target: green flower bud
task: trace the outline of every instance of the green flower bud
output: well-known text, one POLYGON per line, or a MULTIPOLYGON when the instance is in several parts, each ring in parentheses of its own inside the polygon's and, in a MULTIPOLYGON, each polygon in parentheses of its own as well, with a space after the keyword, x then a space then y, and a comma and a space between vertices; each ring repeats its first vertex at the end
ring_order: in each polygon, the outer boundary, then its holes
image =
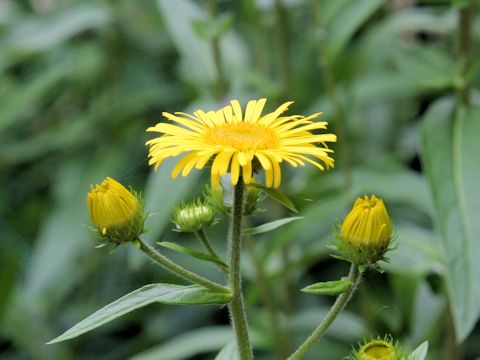
POLYGON ((174 222, 178 231, 183 232, 196 232, 211 225, 214 220, 214 211, 208 204, 204 204, 199 201, 196 202, 183 204, 175 209, 174 212, 172 221, 174 222))
POLYGON ((379 338, 366 342, 357 350, 353 351, 349 358, 351 360, 410 360, 410 356, 401 348, 397 341, 395 344, 391 336, 385 336, 383 339, 379 338))
MULTIPOLYGON (((216 211, 228 214, 233 205, 233 187, 230 182, 228 175, 221 178, 221 187, 207 187, 204 196, 207 203, 216 211)), ((244 215, 250 215, 258 209, 259 202, 264 198, 264 193, 254 186, 246 186, 246 194, 244 199, 245 203, 244 208, 244 215)))

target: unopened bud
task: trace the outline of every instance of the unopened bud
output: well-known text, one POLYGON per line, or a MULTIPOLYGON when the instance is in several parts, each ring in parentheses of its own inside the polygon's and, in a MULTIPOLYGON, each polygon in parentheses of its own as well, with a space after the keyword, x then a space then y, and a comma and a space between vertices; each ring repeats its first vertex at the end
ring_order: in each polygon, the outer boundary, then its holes
POLYGON ((358 350, 354 350, 349 358, 351 360, 410 360, 411 358, 400 346, 398 343, 394 343, 391 336, 385 336, 383 339, 379 338, 370 341, 363 344, 358 350))
POLYGON ((101 184, 93 186, 88 194, 87 199, 88 207, 91 219, 96 228, 101 239, 105 241, 109 241, 117 243, 122 243, 135 240, 143 232, 144 224, 144 218, 142 200, 138 194, 128 190, 118 182, 108 176, 101 184))
POLYGON ((184 204, 174 210, 173 219, 172 219, 175 224, 178 231, 185 232, 197 232, 204 228, 208 227, 213 223, 214 219, 214 211, 209 205, 198 202, 189 204, 184 204))
POLYGON ((337 246, 343 257, 347 260, 358 265, 362 265, 373 264, 380 260, 384 259, 384 256, 389 249, 392 236, 392 228, 389 216, 382 200, 373 195, 369 198, 366 194, 363 198, 358 198, 354 204, 352 209, 343 222, 341 226, 338 238, 337 246))

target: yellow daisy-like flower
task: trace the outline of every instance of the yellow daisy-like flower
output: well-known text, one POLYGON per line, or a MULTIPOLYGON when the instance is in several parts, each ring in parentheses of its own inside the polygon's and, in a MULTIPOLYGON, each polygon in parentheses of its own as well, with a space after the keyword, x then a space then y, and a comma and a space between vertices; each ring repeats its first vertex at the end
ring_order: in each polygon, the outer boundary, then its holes
POLYGON ((234 100, 228 105, 219 110, 206 112, 198 110, 192 115, 180 112, 173 114, 164 112, 163 116, 176 124, 160 123, 146 130, 163 134, 147 142, 150 147, 148 163, 157 169, 166 158, 185 154, 172 171, 173 179, 181 172, 182 176, 187 176, 193 168, 202 169, 212 158, 211 177, 213 186, 219 186, 221 177, 230 171, 232 184, 236 185, 241 175, 246 185, 252 181, 253 172, 258 164, 265 170, 266 186, 278 188, 281 182, 281 171, 280 164, 284 161, 294 167, 309 163, 322 170, 334 166, 334 160, 328 155, 334 151, 328 148, 326 142, 336 142, 335 134, 313 134, 313 130, 326 129, 327 122, 317 122, 311 121, 322 114, 316 113, 307 117, 299 115, 281 116, 293 102, 286 102, 272 112, 265 115, 261 115, 267 99, 249 100, 244 114, 238 101, 234 100), (321 143, 324 147, 316 147, 315 143, 321 143))

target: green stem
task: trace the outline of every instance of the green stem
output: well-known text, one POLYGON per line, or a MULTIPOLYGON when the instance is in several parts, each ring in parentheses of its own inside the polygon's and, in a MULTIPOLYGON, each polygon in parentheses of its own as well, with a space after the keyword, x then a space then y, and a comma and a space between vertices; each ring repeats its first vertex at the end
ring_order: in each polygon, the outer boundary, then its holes
POLYGON ((305 341, 287 360, 300 360, 315 344, 328 329, 333 322, 345 307, 348 302, 355 291, 361 278, 361 276, 357 265, 353 264, 352 263, 348 277, 353 283, 352 287, 346 292, 338 296, 326 317, 322 322, 305 341))
POLYGON ((176 275, 192 282, 198 284, 215 291, 226 292, 230 290, 221 285, 211 281, 184 268, 162 255, 149 245, 141 239, 137 239, 140 245, 140 249, 147 255, 155 261, 165 269, 171 272, 176 275))
MULTIPOLYGON (((206 233, 204 229, 199 230, 201 231, 194 232, 197 237, 202 243, 211 256, 223 262, 223 261, 211 244, 206 233)), ((220 264, 216 264, 221 271, 228 275, 228 267, 227 265, 223 266, 220 264)))
MULTIPOLYGON (((215 78, 217 90, 217 95, 219 99, 223 99, 226 94, 226 84, 222 65, 221 56, 220 45, 220 41, 219 37, 214 37, 211 41, 211 47, 214 64, 215 68, 216 76, 215 78)), ((213 18, 218 14, 217 0, 210 0, 208 1, 210 16, 213 18)))
MULTIPOLYGON (((329 100, 332 105, 336 120, 335 125, 338 136, 339 156, 339 162, 345 167, 345 175, 347 187, 350 187, 352 183, 352 174, 347 136, 345 112, 337 95, 337 89, 336 80, 331 62, 330 56, 325 46, 324 39, 320 38, 318 41, 318 46, 319 58, 323 65, 322 75, 325 86, 326 93, 329 100)), ((317 30, 322 29, 322 22, 320 16, 320 2, 312 0, 312 8, 314 15, 315 26, 317 30)))
POLYGON ((285 359, 288 352, 288 343, 283 330, 281 326, 277 307, 275 302, 271 295, 271 287, 260 260, 255 253, 251 237, 246 238, 246 247, 255 269, 255 275, 259 291, 263 301, 266 306, 269 315, 272 335, 275 347, 275 351, 278 359, 281 360, 285 359))
POLYGON ((233 207, 230 214, 228 234, 229 260, 229 266, 230 272, 228 280, 230 289, 232 293, 232 300, 229 306, 231 321, 235 334, 240 360, 253 360, 253 353, 249 338, 247 321, 241 285, 240 257, 241 253, 242 231, 242 221, 244 209, 244 200, 245 186, 241 177, 234 189, 234 198, 233 207))

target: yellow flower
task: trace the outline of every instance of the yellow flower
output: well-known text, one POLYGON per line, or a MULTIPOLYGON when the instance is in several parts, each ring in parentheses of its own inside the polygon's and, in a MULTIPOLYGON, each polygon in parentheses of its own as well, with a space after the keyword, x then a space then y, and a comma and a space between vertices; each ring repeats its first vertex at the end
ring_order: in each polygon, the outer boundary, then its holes
POLYGON ((104 239, 119 243, 133 240, 142 233, 144 220, 141 200, 137 195, 128 190, 122 185, 108 176, 102 183, 92 187, 87 197, 88 208, 92 221, 104 239))
POLYGON ((335 134, 315 134, 311 131, 327 128, 327 122, 312 122, 322 114, 318 113, 306 117, 299 115, 281 116, 293 102, 285 103, 272 112, 265 115, 261 114, 267 99, 249 100, 244 114, 239 103, 236 99, 220 110, 206 112, 197 109, 193 116, 176 111, 175 115, 164 112, 163 116, 176 124, 160 123, 146 130, 163 134, 147 142, 150 147, 149 154, 149 163, 157 169, 166 158, 185 154, 172 171, 172 177, 175 178, 181 172, 182 176, 187 176, 193 168, 202 169, 212 158, 211 177, 213 186, 219 186, 220 178, 230 171, 232 184, 236 185, 241 176, 247 185, 252 181, 253 172, 259 164, 265 171, 266 186, 278 188, 281 182, 281 171, 280 164, 284 161, 294 167, 309 163, 322 170, 334 166, 334 160, 328 155, 334 151, 327 147, 326 142, 336 142, 335 134), (315 143, 321 143, 324 147, 315 147, 315 143))
POLYGON ((392 236, 392 227, 390 221, 389 216, 382 200, 373 195, 369 198, 366 194, 363 199, 359 198, 356 200, 352 209, 343 222, 340 232, 340 244, 339 248, 347 260, 360 265, 374 263, 383 258, 389 247, 392 236))

